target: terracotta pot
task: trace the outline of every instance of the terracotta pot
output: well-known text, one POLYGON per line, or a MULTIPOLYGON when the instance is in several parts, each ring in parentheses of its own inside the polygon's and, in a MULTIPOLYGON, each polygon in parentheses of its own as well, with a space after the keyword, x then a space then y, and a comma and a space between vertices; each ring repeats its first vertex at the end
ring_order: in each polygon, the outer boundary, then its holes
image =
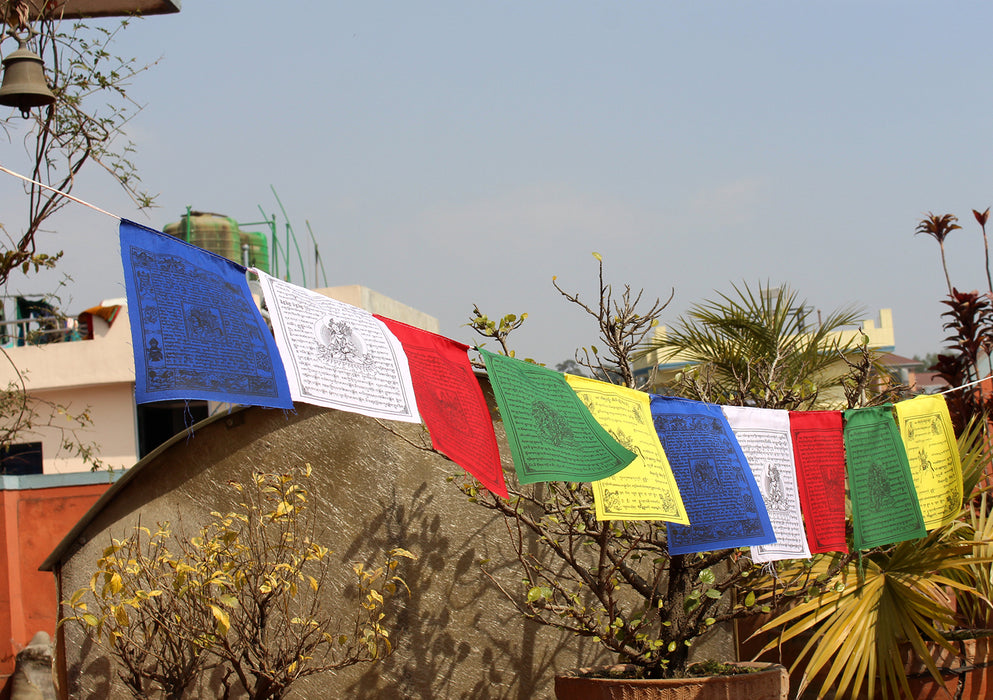
MULTIPOLYGON (((943 683, 939 683, 932 678, 925 665, 909 645, 902 645, 900 651, 913 700, 935 700, 941 698, 980 698, 993 697, 993 638, 980 635, 976 638, 951 642, 959 653, 951 654, 943 648, 930 642, 926 643, 931 655, 943 678, 943 683)), ((749 635, 771 617, 764 619, 750 619, 743 626, 739 620, 739 635, 744 641, 739 648, 739 656, 753 659, 767 638, 748 639, 749 635)), ((809 637, 804 636, 789 641, 758 658, 791 666, 809 637)), ((798 700, 820 700, 819 692, 827 671, 823 670, 808 682, 805 692, 798 695, 798 700)), ((793 674, 793 687, 798 688, 806 667, 800 666, 793 674)), ((863 687, 856 700, 869 700, 867 687, 863 687)))
POLYGON ((674 679, 633 679, 588 677, 579 675, 591 669, 578 669, 569 675, 556 676, 555 681, 555 697, 560 700, 788 700, 789 678, 786 668, 778 664, 756 663, 741 663, 735 665, 764 668, 764 670, 745 674, 674 679))
MULTIPOLYGON (((988 698, 993 692, 993 645, 988 637, 951 642, 959 653, 953 655, 943 648, 932 643, 927 644, 932 657, 943 678, 943 683, 936 682, 927 670, 926 666, 909 646, 903 645, 900 650, 904 658, 904 666, 913 700, 932 700, 936 698, 988 698)), ((859 700, 867 699, 867 690, 859 694, 859 700)))

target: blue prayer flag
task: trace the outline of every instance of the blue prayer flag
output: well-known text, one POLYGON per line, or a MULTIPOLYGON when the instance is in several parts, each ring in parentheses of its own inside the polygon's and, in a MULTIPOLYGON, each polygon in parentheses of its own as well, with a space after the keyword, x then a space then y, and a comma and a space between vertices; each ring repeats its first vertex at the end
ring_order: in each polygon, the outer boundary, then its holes
POLYGON ((137 404, 174 399, 195 399, 289 409, 293 407, 284 371, 271 334, 253 300, 245 278, 245 267, 178 239, 123 219, 120 225, 120 241, 134 353, 137 404))
POLYGON ((651 410, 657 433, 671 466, 691 524, 686 526, 671 523, 667 525, 670 554, 683 554, 745 546, 768 545, 776 541, 766 507, 751 470, 720 406, 690 400, 652 395, 651 410))

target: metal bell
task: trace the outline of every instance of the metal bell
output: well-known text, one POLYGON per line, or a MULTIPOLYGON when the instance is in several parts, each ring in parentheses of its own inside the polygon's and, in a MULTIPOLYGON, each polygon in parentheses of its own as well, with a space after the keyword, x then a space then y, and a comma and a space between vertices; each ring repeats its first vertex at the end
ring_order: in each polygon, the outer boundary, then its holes
POLYGON ((23 117, 28 119, 30 108, 51 105, 55 100, 55 96, 46 84, 43 67, 43 60, 36 54, 27 48, 25 41, 18 38, 19 48, 4 58, 2 62, 4 68, 2 84, 0 88, 0 104, 19 108, 23 117))

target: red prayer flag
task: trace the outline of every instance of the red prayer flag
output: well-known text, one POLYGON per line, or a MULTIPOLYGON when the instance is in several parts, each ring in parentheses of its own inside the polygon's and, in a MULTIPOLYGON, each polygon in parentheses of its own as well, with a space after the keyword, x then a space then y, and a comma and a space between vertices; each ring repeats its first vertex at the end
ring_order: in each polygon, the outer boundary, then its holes
POLYGON ((790 426, 796 464, 801 505, 804 515, 807 540, 811 553, 848 552, 845 534, 845 457, 842 414, 837 411, 790 411, 790 426))
POLYGON ((401 343, 407 356, 418 408, 431 437, 433 446, 475 477, 491 492, 504 498, 508 497, 491 417, 478 382, 474 375, 467 354, 468 346, 447 338, 392 319, 376 315, 393 333, 401 343))

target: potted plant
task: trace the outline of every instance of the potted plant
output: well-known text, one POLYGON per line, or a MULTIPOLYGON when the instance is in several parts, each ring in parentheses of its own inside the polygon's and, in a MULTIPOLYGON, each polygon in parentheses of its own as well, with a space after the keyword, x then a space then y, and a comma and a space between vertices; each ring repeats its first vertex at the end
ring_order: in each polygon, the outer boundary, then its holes
POLYGON ((858 559, 839 555, 823 556, 807 561, 791 561, 777 571, 777 581, 762 576, 754 583, 769 595, 773 586, 788 587, 814 579, 823 583, 807 598, 767 622, 759 631, 768 640, 762 651, 779 650, 781 658, 803 674, 796 690, 798 695, 811 686, 821 697, 828 689, 843 697, 935 697, 936 688, 965 689, 976 648, 988 656, 988 645, 971 643, 993 634, 987 627, 990 616, 990 572, 993 519, 989 518, 988 487, 980 484, 992 456, 984 423, 973 422, 959 439, 966 496, 959 517, 951 524, 932 530, 926 537, 863 551, 858 559), (914 688, 927 689, 924 695, 914 695, 914 688))
MULTIPOLYGON (((821 583, 815 580, 762 596, 760 570, 748 556, 748 549, 732 549, 694 554, 670 555, 665 522, 641 520, 596 520, 592 488, 588 483, 549 482, 525 486, 509 485, 510 498, 504 501, 467 479, 459 483, 470 500, 503 516, 516 553, 522 584, 520 590, 501 588, 525 618, 560 630, 595 639, 604 650, 626 665, 598 671, 583 670, 556 678, 556 691, 560 700, 615 697, 618 675, 633 677, 638 687, 680 680, 699 687, 700 680, 685 681, 696 672, 708 676, 746 670, 739 665, 692 665, 690 652, 711 631, 737 619, 772 610, 785 601, 810 595, 821 583), (579 676, 598 676, 589 695, 581 695, 579 676)), ((636 375, 634 360, 644 349, 666 303, 657 300, 647 311, 636 308, 642 297, 626 287, 618 299, 604 279, 600 260, 599 301, 591 306, 554 284, 561 294, 596 319, 603 348, 584 349, 575 362, 599 379, 642 390, 646 383, 636 375)), ((763 673, 738 675, 734 683, 758 679, 761 689, 735 690, 732 697, 785 698, 788 687, 785 669, 778 666, 763 673), (769 690, 768 675, 776 677, 769 690)), ((779 368, 791 367, 809 380, 811 368, 805 363, 820 353, 838 349, 828 328, 818 327, 814 334, 818 347, 794 344, 790 363, 779 357, 779 368)), ((503 354, 512 355, 507 338, 523 321, 513 314, 492 321, 477 309, 470 325, 481 335, 498 343, 503 354)), ((791 317, 785 311, 795 298, 783 294, 770 305, 780 322, 770 351, 778 354, 789 342, 791 317)), ((785 400, 807 401, 816 384, 769 374, 762 379, 788 389, 785 400)), ((843 325, 851 314, 844 312, 830 316, 829 323, 843 325)), ((747 319, 756 329, 768 330, 768 318, 747 319)), ((755 405, 752 394, 738 393, 737 401, 755 405)), ((840 561, 828 565, 827 573, 832 575, 845 565, 840 561)), ((745 355, 755 346, 741 344, 737 350, 745 355)), ((731 314, 744 313, 740 306, 729 305, 731 314)), ((703 697, 695 686, 688 697, 703 697)), ((626 697, 663 697, 658 695, 622 695, 626 697)), ((724 685, 728 679, 707 682, 724 685)), ((715 372, 708 379, 715 386, 715 372)))
MULTIPOLYGON (((816 578, 825 583, 817 593, 763 625, 761 632, 773 635, 764 650, 788 649, 795 669, 804 671, 798 692, 810 685, 816 690, 862 697, 976 697, 990 680, 990 638, 993 634, 993 522, 988 479, 991 460, 989 417, 992 401, 977 385, 990 369, 989 354, 993 344, 993 287, 989 272, 989 253, 986 249, 988 293, 961 292, 952 285, 944 261, 944 238, 958 228, 956 216, 928 214, 916 228, 939 242, 949 295, 944 315, 947 347, 930 370, 943 378, 955 390, 947 396, 950 413, 959 436, 964 499, 957 519, 932 531, 924 538, 869 550, 837 569, 836 557, 792 563, 778 572, 777 586, 816 578)), ((987 211, 973 212, 986 240, 987 211)), ((769 579, 757 583, 772 585, 769 579)))

